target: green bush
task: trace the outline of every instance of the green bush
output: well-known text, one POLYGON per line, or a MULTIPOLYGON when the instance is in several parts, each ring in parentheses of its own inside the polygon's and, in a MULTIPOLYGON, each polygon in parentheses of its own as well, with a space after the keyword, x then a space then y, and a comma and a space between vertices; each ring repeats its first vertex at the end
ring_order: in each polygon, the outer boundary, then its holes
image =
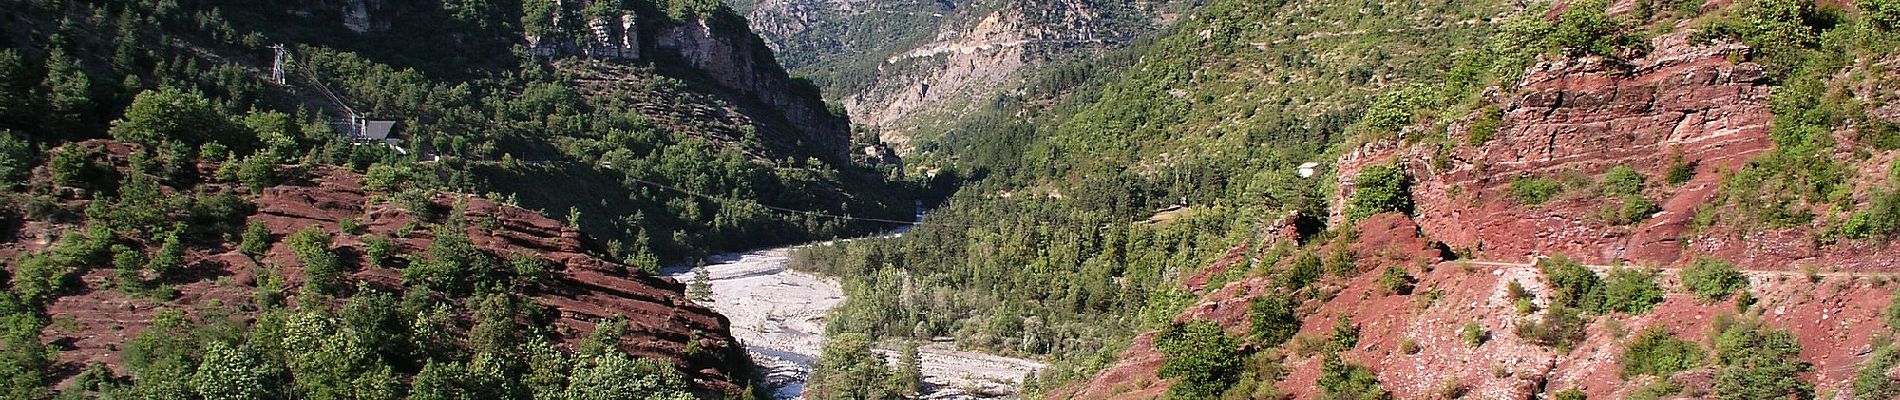
POLYGON ((1382 274, 1380 280, 1380 284, 1382 289, 1391 294, 1408 295, 1413 292, 1415 278, 1410 275, 1402 268, 1393 266, 1395 267, 1387 267, 1382 274))
POLYGON ((1845 223, 1840 226, 1841 233, 1848 237, 1859 239, 1884 238, 1891 238, 1900 235, 1900 191, 1879 191, 1872 194, 1872 199, 1868 208, 1854 212, 1845 223))
POLYGON ((1391 398, 1390 394, 1381 387, 1375 372, 1365 366, 1347 363, 1340 359, 1336 354, 1328 353, 1323 356, 1321 368, 1317 383, 1321 390, 1320 400, 1381 400, 1391 398))
POLYGON ((1556 181, 1546 178, 1530 176, 1524 176, 1513 179, 1509 184, 1509 195, 1518 202, 1525 205, 1539 205, 1550 201, 1563 191, 1562 185, 1556 181))
POLYGON ((1882 400, 1900 398, 1900 383, 1889 377, 1889 371, 1896 367, 1900 367, 1900 349, 1892 343, 1887 343, 1877 347, 1864 363, 1853 379, 1852 383, 1854 399, 1859 400, 1882 400))
POLYGON ((1714 339, 1718 368, 1712 392, 1714 398, 1724 400, 1759 399, 1784 399, 1788 398, 1811 399, 1814 395, 1814 384, 1803 380, 1802 375, 1813 370, 1812 364, 1800 358, 1801 347, 1796 337, 1787 330, 1768 327, 1756 320, 1727 323, 1725 327, 1718 324, 1719 335, 1714 339))
POLYGON ((1155 345, 1165 356, 1157 375, 1163 378, 1181 378, 1180 382, 1168 388, 1168 397, 1172 399, 1203 399, 1216 398, 1228 388, 1236 383, 1244 367, 1244 357, 1240 350, 1240 342, 1226 334, 1218 325, 1203 321, 1197 321, 1182 325, 1173 326, 1155 336, 1155 345))
POLYGON ((231 121, 207 99, 198 93, 172 89, 158 89, 139 93, 125 110, 123 118, 112 122, 111 132, 114 139, 136 143, 157 144, 169 141, 180 141, 194 145, 209 142, 217 142, 234 149, 248 149, 254 147, 251 142, 254 138, 241 134, 231 121))
POLYGON ((1377 164, 1365 167, 1360 173, 1355 181, 1355 190, 1351 198, 1348 216, 1354 220, 1360 220, 1373 215, 1388 212, 1398 212, 1410 215, 1414 209, 1410 191, 1411 178, 1402 170, 1396 166, 1387 164, 1377 164))
POLYGON ((1551 304, 1554 309, 1559 306, 1590 311, 1601 311, 1606 303, 1606 294, 1602 279, 1593 271, 1561 255, 1557 255, 1539 261, 1538 266, 1545 277, 1551 304))
POLYGON ((303 269, 307 289, 314 293, 333 294, 342 289, 343 279, 342 265, 330 247, 331 237, 329 233, 317 226, 311 226, 292 234, 284 240, 299 261, 303 263, 303 269))
POLYGON ((1670 185, 1681 185, 1693 179, 1698 163, 1693 161, 1685 161, 1680 154, 1672 154, 1669 164, 1664 175, 1664 182, 1670 185))
POLYGON ((1662 328, 1652 328, 1641 333, 1627 345, 1620 362, 1622 366, 1620 374, 1624 377, 1640 375, 1653 375, 1665 378, 1674 373, 1699 367, 1703 362, 1705 354, 1698 344, 1676 338, 1662 328))
POLYGON ((1861 12, 1862 16, 1875 27, 1890 31, 1900 30, 1900 0, 1859 0, 1853 3, 1861 12))
POLYGON ((1733 264, 1723 260, 1706 257, 1701 257, 1696 259, 1690 267, 1683 269, 1680 273, 1684 286, 1699 299, 1705 301, 1721 301, 1737 291, 1746 291, 1749 287, 1749 280, 1733 264))
POLYGON ((1606 224, 1620 226, 1638 223, 1661 211, 1661 207, 1654 201, 1639 195, 1624 195, 1619 197, 1619 204, 1607 206, 1600 211, 1599 216, 1606 224))
POLYGON ((1478 347, 1488 340, 1489 334, 1477 322, 1467 322, 1459 331, 1460 339, 1470 347, 1478 347))
POLYGON ((1514 331, 1516 335, 1535 345, 1555 348, 1562 352, 1567 352, 1576 344, 1581 342, 1585 335, 1584 329, 1588 322, 1583 315, 1582 311, 1558 305, 1553 305, 1547 309, 1541 321, 1520 321, 1514 331))
POLYGON ((1250 303, 1251 333, 1255 342, 1269 346, 1277 346, 1284 343, 1300 330, 1301 321, 1295 310, 1295 303, 1290 297, 1283 295, 1267 295, 1254 298, 1250 303))
POLYGON ((1578 389, 1573 388, 1557 392, 1554 396, 1552 400, 1587 400, 1587 394, 1578 389))
POLYGON ((1606 13, 1610 3, 1606 0, 1584 0, 1570 3, 1567 10, 1560 15, 1550 35, 1544 40, 1554 47, 1564 49, 1573 54, 1591 55, 1612 58, 1619 56, 1620 49, 1645 47, 1643 39, 1634 35, 1628 23, 1611 17, 1606 13))
POLYGON ((1624 268, 1615 268, 1604 279, 1604 304, 1597 308, 1596 312, 1619 312, 1637 314, 1648 312, 1663 301, 1664 291, 1654 280, 1656 273, 1624 268))
POLYGON ((1335 319, 1328 345, 1328 350, 1334 352, 1338 352, 1351 350, 1357 347, 1360 339, 1360 333, 1358 325, 1352 322, 1350 316, 1346 315, 1341 315, 1335 319))
POLYGON ((1478 116, 1474 118, 1468 129, 1466 140, 1467 144, 1474 146, 1482 145, 1489 142, 1498 131, 1502 121, 1502 111, 1495 107, 1486 107, 1478 112, 1478 116))
MULTIPOLYGON (((37 155, 32 149, 31 143, 9 130, 0 129, 0 189, 10 189, 23 183, 37 155)), ((0 111, 1 115, 5 111, 0 111)))
POLYGON ((238 249, 242 253, 254 257, 260 257, 268 251, 275 240, 269 229, 260 221, 253 221, 247 225, 242 233, 238 249))
POLYGON ((1598 190, 1606 196, 1617 196, 1640 195, 1647 183, 1647 177, 1630 167, 1623 165, 1616 165, 1602 175, 1598 182, 1598 190))

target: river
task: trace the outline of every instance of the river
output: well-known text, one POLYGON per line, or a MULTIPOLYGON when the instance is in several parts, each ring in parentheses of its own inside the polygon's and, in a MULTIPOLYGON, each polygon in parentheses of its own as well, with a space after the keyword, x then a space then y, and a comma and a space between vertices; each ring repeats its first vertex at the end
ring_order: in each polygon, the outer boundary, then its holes
MULTIPOLYGON (((788 269, 789 254, 793 246, 714 256, 706 262, 714 300, 708 306, 730 318, 732 334, 743 343, 764 373, 776 399, 800 399, 807 376, 821 349, 827 314, 846 299, 837 280, 788 269)), ((1037 361, 956 350, 948 343, 929 343, 919 348, 925 380, 923 399, 946 399, 1012 398, 1023 376, 1045 366, 1037 361)), ((695 278, 690 268, 671 268, 668 275, 682 282, 692 282, 695 278)), ((885 352, 886 359, 894 363, 898 360, 894 352, 885 352)))

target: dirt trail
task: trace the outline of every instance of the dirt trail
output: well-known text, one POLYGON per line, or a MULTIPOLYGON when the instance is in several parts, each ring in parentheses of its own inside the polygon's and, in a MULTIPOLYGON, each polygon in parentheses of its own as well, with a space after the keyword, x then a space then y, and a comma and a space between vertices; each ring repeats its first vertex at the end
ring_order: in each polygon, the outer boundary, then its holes
MULTIPOLYGON (((820 353, 827 314, 846 299, 838 281, 788 269, 790 247, 716 256, 708 260, 707 271, 711 284, 713 301, 708 306, 729 317, 733 335, 744 343, 764 373, 776 399, 799 399, 812 364, 820 353)), ((924 398, 939 399, 1010 398, 1023 376, 1045 365, 1036 361, 954 350, 948 344, 935 343, 919 348, 926 382, 924 398)), ((667 270, 668 275, 683 282, 691 282, 695 279, 690 268, 679 267, 667 270)), ((886 352, 886 358, 894 362, 897 358, 894 352, 886 352)))

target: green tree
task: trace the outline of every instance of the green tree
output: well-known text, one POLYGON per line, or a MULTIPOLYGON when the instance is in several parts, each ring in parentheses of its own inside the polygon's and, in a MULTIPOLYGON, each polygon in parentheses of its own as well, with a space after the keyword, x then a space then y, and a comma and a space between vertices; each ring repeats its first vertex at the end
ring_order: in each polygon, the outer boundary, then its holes
POLYGON ((806 395, 815 400, 851 399, 856 400, 883 399, 895 399, 900 397, 890 385, 888 377, 891 373, 882 356, 872 351, 873 342, 870 336, 860 333, 843 333, 828 339, 823 347, 819 360, 814 366, 808 379, 806 395))
POLYGON ((1699 299, 1706 301, 1720 301, 1726 299, 1735 292, 1748 290, 1749 281, 1733 264, 1719 259, 1703 257, 1696 259, 1690 267, 1681 270, 1680 275, 1684 286, 1699 299))
POLYGON ((1800 358, 1800 344, 1794 335, 1786 330, 1764 326, 1760 321, 1749 320, 1731 323, 1721 329, 1714 341, 1718 368, 1712 391, 1713 398, 1724 400, 1761 399, 1813 399, 1815 384, 1802 380, 1801 376, 1813 369, 1813 365, 1800 358))
POLYGON ((247 225, 242 233, 238 249, 242 253, 254 257, 261 257, 269 250, 275 239, 267 226, 262 221, 253 221, 247 225))
POLYGON ((206 400, 240 400, 266 398, 266 382, 269 372, 251 353, 220 341, 213 340, 206 346, 202 359, 189 383, 194 392, 206 400))
POLYGON ((1301 322, 1296 312, 1294 302, 1290 297, 1283 295, 1256 296, 1250 303, 1251 334, 1257 343, 1270 346, 1278 346, 1293 337, 1299 330, 1301 322))
POLYGON ((303 270, 307 289, 315 293, 332 294, 342 289, 343 279, 342 265, 330 247, 331 239, 330 234, 318 226, 311 226, 292 234, 284 240, 299 261, 303 263, 303 270))
POLYGON ((17 312, 0 316, 0 323, 4 324, 0 343, 5 345, 4 351, 0 351, 0 383, 4 383, 0 393, 8 398, 25 399, 43 398, 49 390, 47 370, 55 360, 55 351, 39 341, 44 326, 39 319, 29 313, 17 312))
POLYGON ((1370 369, 1364 366, 1343 362, 1336 353, 1323 354, 1320 373, 1317 382, 1321 390, 1320 400, 1382 400, 1391 398, 1390 394, 1381 387, 1376 374, 1370 369))
POLYGON ((40 88, 47 97, 47 104, 51 110, 53 119, 63 127, 72 128, 86 119, 93 106, 91 77, 83 70, 79 60, 70 55, 61 47, 54 47, 48 51, 46 58, 46 67, 47 71, 40 88))
POLYGON ((1706 355, 1696 343, 1675 338, 1666 329, 1654 328, 1643 332, 1627 344, 1621 360, 1622 369, 1619 373, 1625 377, 1640 375, 1653 375, 1666 378, 1673 373, 1700 367, 1706 355))
MULTIPOLYGON (((10 190, 23 183, 27 173, 32 169, 34 159, 38 156, 33 152, 31 144, 24 137, 16 135, 12 130, 0 129, 0 189, 10 190)), ((0 110, 0 115, 4 115, 5 110, 0 110)))
POLYGON ((1900 365, 1900 351, 1892 342, 1877 347, 1864 363, 1853 379, 1852 383, 1854 399, 1859 400, 1878 400, 1900 398, 1900 381, 1893 380, 1889 375, 1889 371, 1900 365))
POLYGON ((1636 314, 1648 312, 1663 301, 1664 291, 1654 280, 1655 273, 1620 267, 1612 269, 1603 280, 1604 304, 1596 311, 1600 313, 1617 312, 1636 314))
POLYGON ((1244 360, 1239 350, 1241 343, 1228 335, 1217 325, 1202 320, 1174 326, 1157 334, 1154 339, 1155 345, 1163 354, 1164 360, 1157 374, 1163 378, 1182 378, 1179 382, 1169 388, 1167 396, 1171 399, 1203 399, 1214 398, 1237 382, 1244 367, 1244 360))
POLYGON ((620 352, 611 352, 587 358, 576 364, 564 395, 567 400, 612 400, 633 399, 656 400, 690 400, 695 398, 685 385, 686 379, 675 371, 671 365, 659 361, 647 359, 633 359, 620 352))
POLYGON ((921 393, 924 377, 921 362, 921 357, 916 341, 905 340, 900 354, 898 367, 893 375, 894 385, 902 395, 911 396, 921 393))
POLYGON ((126 109, 121 119, 112 122, 111 132, 114 139, 136 143, 157 144, 169 141, 181 141, 195 145, 208 142, 217 142, 232 148, 247 149, 251 147, 249 141, 240 141, 233 132, 231 121, 207 99, 198 93, 172 89, 159 89, 140 92, 126 109))
POLYGON ((1386 212, 1397 212, 1409 214, 1413 211, 1413 205, 1410 191, 1411 179, 1404 171, 1393 165, 1378 164, 1365 167, 1360 173, 1355 181, 1355 189, 1351 198, 1348 216, 1355 220, 1360 220, 1373 215, 1386 212))

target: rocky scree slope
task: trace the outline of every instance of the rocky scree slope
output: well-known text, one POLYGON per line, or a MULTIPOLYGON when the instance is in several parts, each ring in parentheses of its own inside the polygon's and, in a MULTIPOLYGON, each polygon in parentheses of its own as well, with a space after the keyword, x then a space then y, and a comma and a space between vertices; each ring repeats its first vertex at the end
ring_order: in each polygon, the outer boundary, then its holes
POLYGON ((1094 2, 1074 1, 1030 2, 1011 0, 869 2, 845 0, 761 0, 744 6, 748 21, 782 57, 791 70, 825 88, 827 97, 842 104, 858 123, 881 129, 885 140, 905 145, 912 135, 938 132, 1003 91, 1013 89, 1040 67, 1097 56, 1170 24, 1186 6, 1180 2, 1094 2))

